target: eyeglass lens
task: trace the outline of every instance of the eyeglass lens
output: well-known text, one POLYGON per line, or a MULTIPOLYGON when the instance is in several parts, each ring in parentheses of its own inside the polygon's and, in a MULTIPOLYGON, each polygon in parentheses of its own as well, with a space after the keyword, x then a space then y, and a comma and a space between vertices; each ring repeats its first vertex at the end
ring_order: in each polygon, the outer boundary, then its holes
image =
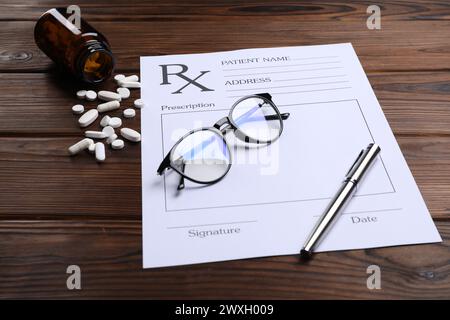
POLYGON ((231 161, 231 157, 228 148, 225 143, 222 136, 211 130, 200 130, 192 133, 184 138, 175 148, 172 154, 172 165, 186 176, 194 180, 205 183, 214 181, 224 176, 227 172, 231 161))
POLYGON ((233 109, 231 113, 231 117, 234 123, 240 131, 250 138, 263 142, 270 142, 278 138, 281 132, 282 124, 282 120, 280 116, 271 104, 260 98, 254 97, 250 97, 239 102, 233 109))

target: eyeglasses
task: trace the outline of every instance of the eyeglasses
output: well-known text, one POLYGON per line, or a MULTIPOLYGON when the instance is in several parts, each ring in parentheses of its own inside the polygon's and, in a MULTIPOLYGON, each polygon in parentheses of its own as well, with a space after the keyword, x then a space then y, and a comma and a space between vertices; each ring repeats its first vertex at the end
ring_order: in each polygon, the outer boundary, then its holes
POLYGON ((165 170, 172 169, 181 175, 177 190, 185 188, 185 179, 201 184, 213 184, 219 181, 227 174, 231 167, 231 160, 230 149, 225 138, 226 133, 232 130, 237 138, 247 144, 270 144, 279 138, 283 130, 283 120, 288 119, 289 113, 280 114, 279 110, 272 101, 271 95, 267 93, 244 96, 233 104, 228 116, 221 119, 211 127, 204 127, 192 130, 178 140, 167 154, 157 170, 158 175, 162 175, 165 170))

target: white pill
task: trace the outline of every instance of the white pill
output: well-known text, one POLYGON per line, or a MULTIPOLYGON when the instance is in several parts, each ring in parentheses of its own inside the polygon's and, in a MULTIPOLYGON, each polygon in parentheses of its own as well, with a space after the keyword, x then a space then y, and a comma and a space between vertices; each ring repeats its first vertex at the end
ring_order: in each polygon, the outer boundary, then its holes
POLYGON ((111 135, 115 134, 115 132, 114 128, 110 126, 105 126, 107 127, 104 127, 102 131, 106 136, 107 137, 111 136, 111 135))
POLYGON ((123 82, 137 82, 139 81, 139 77, 136 75, 130 75, 132 76, 127 76, 121 79, 120 81, 123 82))
POLYGON ((134 101, 134 105, 135 107, 140 109, 144 107, 144 101, 141 99, 137 99, 134 101))
POLYGON ((114 134, 110 136, 106 139, 106 143, 109 144, 110 144, 118 138, 117 134, 114 134))
POLYGON ((88 148, 88 149, 90 153, 94 153, 95 151, 95 143, 91 143, 88 148))
POLYGON ((97 107, 98 112, 105 112, 117 109, 120 107, 120 102, 116 100, 112 101, 111 101, 100 104, 97 107))
POLYGON ((121 74, 118 74, 114 76, 114 80, 119 81, 125 78, 125 75, 121 74))
POLYGON ((140 82, 122 82, 124 81, 120 82, 120 86, 124 88, 140 88, 140 82))
POLYGON ((121 101, 121 95, 118 93, 114 93, 116 92, 101 90, 103 91, 99 91, 98 94, 97 93, 99 99, 105 101, 115 101, 113 100, 121 101))
POLYGON ((75 114, 80 114, 84 112, 84 106, 80 104, 79 104, 72 106, 72 112, 75 114))
POLYGON ((118 139, 114 140, 111 144, 111 147, 116 150, 124 148, 124 141, 120 139, 118 139))
POLYGON ((123 116, 126 118, 132 118, 134 117, 136 113, 134 109, 128 108, 123 111, 123 116))
POLYGON ((102 162, 104 161, 106 157, 105 154, 105 147, 103 143, 99 142, 98 141, 95 145, 95 156, 97 161, 102 162))
POLYGON ((116 90, 119 95, 120 95, 122 99, 126 99, 130 97, 131 93, 129 89, 128 88, 124 88, 120 87, 116 90))
POLYGON ((114 128, 120 128, 118 127, 122 126, 122 122, 121 118, 117 117, 112 117, 114 118, 111 118, 108 125, 114 128))
POLYGON ((132 129, 128 128, 122 128, 120 132, 123 137, 129 141, 138 142, 141 140, 141 135, 136 131, 132 129))
POLYGON ((104 127, 108 126, 111 119, 112 118, 107 115, 106 115, 101 119, 100 124, 103 128, 104 127))
POLYGON ((93 123, 97 118, 98 116, 98 111, 95 109, 91 109, 83 114, 78 120, 80 127, 86 127, 93 123))
POLYGON ((92 90, 88 90, 86 93, 86 99, 89 101, 94 101, 97 97, 97 96, 96 92, 92 90))
POLYGON ((89 138, 100 139, 106 138, 106 133, 105 133, 101 131, 86 131, 85 134, 85 136, 89 138))
POLYGON ((88 138, 84 138, 68 148, 70 155, 74 155, 85 149, 89 148, 90 144, 93 144, 93 140, 88 138))
POLYGON ((84 99, 86 96, 87 91, 85 90, 79 90, 78 92, 77 90, 76 96, 77 94, 77 98, 82 99, 84 99))

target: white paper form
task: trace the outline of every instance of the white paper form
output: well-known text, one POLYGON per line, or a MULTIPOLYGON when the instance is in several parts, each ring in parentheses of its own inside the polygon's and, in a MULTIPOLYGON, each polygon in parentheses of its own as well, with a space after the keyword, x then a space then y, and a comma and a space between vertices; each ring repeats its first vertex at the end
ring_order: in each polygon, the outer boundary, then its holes
POLYGON ((373 141, 381 146, 381 154, 359 188, 356 194, 328 235, 321 243, 317 251, 341 250, 436 242, 441 240, 421 195, 351 44, 254 49, 214 53, 147 57, 141 57, 142 97, 147 105, 142 111, 142 191, 143 213, 143 267, 158 267, 286 254, 297 254, 318 218, 338 188, 346 172, 360 151, 373 141), (175 142, 191 129, 210 126, 227 115, 234 102, 242 96, 268 92, 282 113, 289 112, 281 138, 269 146, 257 148, 244 148, 231 137, 226 138, 232 145, 233 164, 227 176, 215 185, 204 186, 186 181, 185 190, 177 191, 179 175, 169 170, 162 176, 155 175, 158 166, 175 142))

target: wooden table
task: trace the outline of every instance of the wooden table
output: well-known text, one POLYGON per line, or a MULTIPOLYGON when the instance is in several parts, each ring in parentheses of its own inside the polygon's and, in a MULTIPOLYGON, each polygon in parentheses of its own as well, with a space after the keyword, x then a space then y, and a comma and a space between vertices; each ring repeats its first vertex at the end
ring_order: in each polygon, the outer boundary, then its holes
MULTIPOLYGON (((145 55, 193 53, 244 48, 352 42, 443 238, 444 243, 320 254, 309 265, 299 264, 296 256, 273 257, 150 270, 142 270, 140 146, 127 147, 123 152, 108 152, 107 163, 98 165, 89 154, 67 157, 67 147, 83 135, 70 109, 76 101, 74 93, 80 86, 57 74, 49 60, 34 44, 33 27, 40 14, 62 1, 7 0, 0 3, 0 194, 0 298, 285 298, 289 299, 318 298, 450 298, 450 66, 450 6, 444 1, 375 1, 382 9, 381 30, 369 30, 366 26, 368 1, 279 1, 245 1, 225 0, 191 1, 157 0, 153 1, 79 0, 83 16, 109 38, 118 62, 118 73, 139 73, 139 57, 145 55), (72 264, 80 265, 82 272, 82 290, 68 290, 66 268, 72 264), (380 265, 382 273, 382 290, 368 290, 366 268, 373 264, 380 265)), ((138 116, 130 126, 139 129, 140 120, 138 116)))

